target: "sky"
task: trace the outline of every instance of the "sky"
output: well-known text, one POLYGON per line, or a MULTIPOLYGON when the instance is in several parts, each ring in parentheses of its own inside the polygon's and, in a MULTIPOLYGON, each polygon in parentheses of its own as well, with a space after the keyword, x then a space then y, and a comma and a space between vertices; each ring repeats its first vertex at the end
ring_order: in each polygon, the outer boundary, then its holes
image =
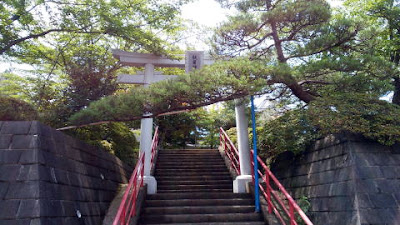
MULTIPOLYGON (((234 13, 235 11, 221 8, 220 4, 213 0, 197 0, 183 6, 182 11, 182 18, 194 21, 200 25, 206 27, 213 28, 217 27, 217 25, 226 20, 227 16, 234 13)), ((209 47, 203 42, 196 37, 195 33, 188 42, 195 45, 196 50, 208 50, 209 47)), ((341 0, 328 0, 332 7, 337 7, 343 4, 341 0)))
MULTIPOLYGON (((182 14, 184 18, 193 20, 197 22, 202 25, 214 27, 219 23, 225 20, 227 14, 232 13, 232 11, 226 9, 222 9, 219 4, 214 0, 197 0, 193 2, 186 5, 182 8, 182 14)), ((333 7, 340 6, 343 2, 340 0, 328 0, 333 7)))
MULTIPOLYGON (((196 0, 182 7, 182 16, 184 19, 191 20, 197 23, 202 27, 211 29, 217 27, 217 25, 227 19, 227 15, 235 13, 233 12, 235 11, 221 8, 219 3, 214 0, 196 0)), ((211 32, 207 33, 196 31, 188 38, 187 42, 189 45, 197 50, 209 50, 209 45, 202 40, 207 39, 206 35, 210 36, 211 32)), ((21 70, 22 69, 26 69, 26 65, 19 66, 15 63, 1 62, 0 60, 0 72, 3 72, 7 69, 11 67, 18 68, 22 66, 21 70)), ((334 7, 341 4, 340 0, 329 0, 334 7)), ((184 43, 180 46, 184 48, 186 47, 184 43)))

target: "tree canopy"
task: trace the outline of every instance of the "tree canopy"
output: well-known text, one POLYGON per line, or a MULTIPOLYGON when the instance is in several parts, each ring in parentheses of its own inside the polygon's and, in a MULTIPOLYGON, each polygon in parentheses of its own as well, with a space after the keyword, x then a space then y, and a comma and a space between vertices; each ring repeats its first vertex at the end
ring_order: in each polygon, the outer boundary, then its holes
POLYGON ((0 55, 5 54, 16 56, 29 53, 29 48, 38 45, 38 39, 42 40, 54 38, 49 34, 74 34, 79 35, 84 34, 101 36, 104 35, 111 38, 117 43, 119 39, 126 41, 126 47, 130 47, 137 50, 145 49, 155 52, 165 52, 164 40, 157 33, 161 31, 165 32, 172 31, 178 28, 180 24, 176 18, 180 5, 186 1, 175 1, 163 2, 151 0, 131 0, 123 1, 119 0, 105 1, 75 0, 60 0, 56 1, 50 0, 44 0, 38 1, 30 0, 26 1, 6 0, 0 5, 0 9, 2 13, 0 17, 0 55))
MULTIPOLYGON (((116 73, 123 71, 133 72, 137 69, 124 68, 109 53, 112 48, 173 56, 179 49, 170 43, 182 27, 179 18, 179 6, 187 1, 168 2, 147 0, 129 0, 124 2, 118 1, 95 2, 83 1, 38 1, 7 1, 3 7, 6 12, 0 20, 2 56, 34 65, 37 73, 42 74, 33 87, 36 91, 37 101, 29 100, 42 116, 49 110, 59 120, 54 123, 61 127, 68 124, 82 125, 100 122, 129 121, 141 119, 145 112, 157 116, 190 110, 200 107, 249 95, 263 94, 277 106, 285 105, 292 110, 305 110, 316 118, 323 115, 333 121, 335 112, 331 106, 341 101, 350 109, 340 108, 344 116, 348 112, 355 113, 354 118, 363 118, 384 108, 378 98, 393 92, 393 103, 400 104, 399 51, 399 3, 393 0, 345 0, 343 11, 333 10, 325 0, 218 0, 223 7, 234 7, 238 12, 217 28, 211 42, 216 63, 177 78, 153 84, 148 88, 119 89, 115 81, 116 73), (62 79, 65 85, 61 92, 57 92, 57 99, 46 98, 56 83, 62 79), (362 110, 352 111, 353 105, 346 100, 364 105, 368 112, 362 110)), ((351 130, 351 126, 342 125, 348 130, 355 131, 389 144, 398 137, 396 132, 390 133, 387 140, 384 135, 373 137, 367 132, 369 125, 362 126, 364 131, 351 130)), ((329 122, 322 120, 313 120, 306 129, 338 131, 334 126, 323 126, 329 122)), ((390 118, 372 117, 386 125, 390 118)), ((22 98, 33 99, 22 92, 12 95, 22 98)), ((396 115, 398 108, 390 106, 390 115, 396 115)), ((293 121, 304 121, 303 117, 293 117, 293 121)), ((14 84, 23 82, 14 77, 14 84)), ((397 122, 393 120, 393 127, 397 126, 397 122)), ((298 135, 305 131, 300 128, 298 135)))
POLYGON ((194 108, 251 94, 268 93, 271 99, 279 99, 300 100, 300 103, 309 103, 319 97, 329 96, 337 92, 355 93, 360 92, 373 92, 378 96, 387 92, 389 88, 382 81, 381 77, 371 78, 371 73, 393 73, 386 67, 380 67, 376 65, 381 62, 379 57, 369 57, 357 51, 351 51, 352 48, 357 48, 363 35, 358 35, 363 28, 359 21, 348 18, 341 14, 332 15, 330 7, 326 1, 320 0, 255 1, 248 0, 244 1, 221 1, 222 5, 228 7, 236 7, 238 14, 231 17, 216 30, 213 40, 214 52, 216 57, 220 56, 224 61, 207 67, 190 75, 185 75, 175 80, 153 85, 149 90, 134 90, 126 96, 112 96, 92 105, 87 109, 76 115, 71 120, 78 124, 106 120, 127 120, 141 118, 143 111, 150 112, 155 116, 167 112, 194 108), (123 104, 118 110, 114 105, 123 104))
MULTIPOLYGON (((118 49, 168 55, 175 52, 178 48, 172 44, 177 40, 177 33, 184 28, 179 16, 180 6, 188 1, 183 0, 169 1, 141 0, 125 0, 98 1, 76 0, 71 1, 61 0, 57 1, 35 0, 20 1, 16 0, 5 0, 0 5, 0 58, 5 61, 10 61, 24 65, 29 65, 28 69, 10 71, 0 75, 0 96, 13 97, 27 102, 37 114, 37 119, 51 126, 58 128, 66 125, 70 116, 88 106, 90 102, 95 101, 119 91, 115 81, 118 70, 123 69, 120 63, 114 59, 111 53, 112 48, 118 49)), ((111 147, 110 151, 123 155, 129 158, 124 148, 118 145, 122 136, 127 136, 131 146, 137 146, 132 137, 131 128, 138 125, 130 123, 107 125, 102 126, 106 131, 100 133, 97 127, 79 129, 71 133, 90 142, 109 143, 111 147), (107 140, 102 139, 107 136, 107 140)))

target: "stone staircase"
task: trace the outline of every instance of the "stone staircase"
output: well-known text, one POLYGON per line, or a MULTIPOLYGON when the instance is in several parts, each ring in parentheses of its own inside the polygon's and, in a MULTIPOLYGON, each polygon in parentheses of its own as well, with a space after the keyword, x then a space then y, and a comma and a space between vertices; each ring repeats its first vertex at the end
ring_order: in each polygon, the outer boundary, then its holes
POLYGON ((160 150, 158 156, 155 173, 158 185, 158 193, 154 195, 147 195, 139 220, 139 224, 144 225, 151 224, 168 225, 207 225, 226 225, 230 224, 253 225, 260 225, 264 224, 262 215, 254 212, 254 200, 250 194, 236 194, 232 193, 232 179, 226 166, 222 158, 217 150, 160 150))

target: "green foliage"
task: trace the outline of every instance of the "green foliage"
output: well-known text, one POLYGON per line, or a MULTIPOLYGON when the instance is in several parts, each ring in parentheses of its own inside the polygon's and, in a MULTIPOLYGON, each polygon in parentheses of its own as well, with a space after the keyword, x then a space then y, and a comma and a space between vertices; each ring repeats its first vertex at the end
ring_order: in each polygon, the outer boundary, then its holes
POLYGON ((156 116, 162 113, 187 109, 192 109, 222 101, 229 100, 250 94, 264 91, 265 81, 262 76, 270 69, 258 61, 251 61, 239 58, 238 59, 220 62, 188 74, 182 75, 175 79, 158 82, 153 84, 147 88, 140 87, 131 90, 130 92, 106 97, 89 105, 90 106, 71 117, 71 121, 75 124, 84 124, 99 121, 128 121, 142 118, 143 112, 149 112, 156 116))
POLYGON ((219 143, 219 128, 228 126, 232 121, 227 120, 230 118, 234 118, 233 112, 228 109, 224 103, 225 107, 219 106, 214 106, 216 105, 211 106, 206 109, 199 109, 195 111, 195 115, 197 126, 197 131, 199 134, 199 138, 202 145, 210 146, 208 147, 212 148, 216 148, 219 143))
POLYGON ((264 124, 263 129, 258 135, 260 152, 266 158, 270 158, 275 156, 282 152, 287 151, 292 151, 298 153, 304 150, 307 144, 316 139, 318 135, 314 127, 310 123, 309 119, 305 114, 303 110, 294 110, 296 111, 291 111, 276 119, 270 121, 264 124))
POLYGON ((38 38, 55 34, 62 34, 67 33, 79 35, 84 34, 100 36, 107 36, 114 39, 115 42, 123 40, 129 45, 138 49, 146 49, 152 52, 165 52, 163 46, 164 41, 157 34, 161 31, 167 33, 172 33, 179 29, 180 24, 176 17, 179 12, 179 7, 187 1, 172 1, 166 2, 143 0, 130 0, 122 1, 118 0, 106 1, 69 0, 51 1, 40 1, 30 0, 26 1, 8 0, 2 2, 0 9, 2 13, 0 17, 0 55, 4 53, 14 56, 22 54, 26 49, 36 45, 37 47, 38 38))
POLYGON ((158 117, 157 121, 160 131, 161 136, 162 134, 162 142, 164 145, 164 147, 171 148, 185 148, 188 143, 194 143, 195 141, 196 120, 192 113, 182 113, 166 116, 158 117))
POLYGON ((134 134, 126 124, 122 123, 112 123, 96 126, 86 127, 68 131, 67 133, 76 137, 82 140, 91 145, 103 148, 115 155, 130 166, 134 166, 136 162, 139 146, 139 144, 136 140, 134 134))
POLYGON ((176 52, 176 47, 170 45, 176 33, 182 29, 182 24, 178 17, 179 7, 187 1, 181 0, 164 2, 148 0, 106 1, 67 0, 55 1, 21 1, 11 0, 2 2, 0 8, 2 12, 0 19, 0 56, 8 61, 29 64, 32 69, 23 71, 28 78, 14 79, 7 75, 7 79, 0 82, 7 85, 3 87, 0 83, 0 90, 6 89, 8 96, 15 96, 31 103, 38 111, 43 122, 54 127, 61 127, 66 125, 66 120, 74 113, 88 106, 89 102, 98 100, 103 97, 114 93, 118 87, 115 81, 117 72, 123 66, 112 56, 111 49, 119 49, 168 55, 176 52))
POLYGON ((359 48, 354 49, 364 55, 369 55, 370 58, 379 58, 381 62, 370 68, 372 77, 378 76, 386 80, 386 82, 392 85, 393 95, 392 102, 395 104, 400 105, 400 74, 399 70, 400 60, 400 34, 399 30, 400 24, 400 6, 398 1, 390 0, 347 0, 343 3, 346 7, 346 15, 362 22, 364 26, 364 30, 360 33, 359 38, 362 42, 359 44, 359 48), (380 69, 383 73, 375 73, 376 68, 380 69))
POLYGON ((370 139, 375 140, 384 145, 392 145, 396 142, 400 141, 400 107, 396 105, 388 103, 388 102, 375 99, 363 94, 353 94, 352 96, 344 95, 338 95, 337 97, 329 98, 323 98, 311 104, 307 112, 308 117, 313 125, 319 128, 319 133, 324 135, 346 131, 357 134, 361 134, 370 139))
POLYGON ((1 73, 0 76, 0 91, 1 95, 7 96, 18 99, 23 101, 30 102, 32 100, 30 96, 31 94, 28 87, 29 87, 29 83, 28 79, 25 78, 12 73, 1 73))
POLYGON ((234 112, 229 109, 226 104, 217 106, 213 105, 206 108, 204 107, 188 112, 165 116, 157 117, 157 122, 160 128, 161 133, 164 137, 163 142, 166 146, 172 148, 181 147, 185 148, 187 144, 194 144, 199 147, 215 148, 219 142, 219 127, 232 127, 232 121, 229 119, 233 119, 233 124, 234 126, 234 112))
POLYGON ((13 98, 2 96, 0 96, 0 121, 12 121, 25 120, 29 121, 32 120, 36 120, 38 116, 36 110, 29 104, 21 100, 20 100, 13 98))
MULTIPOLYGON (((308 197, 303 195, 304 196, 299 196, 301 197, 297 199, 296 202, 301 209, 306 215, 309 210, 310 210, 311 206, 311 205, 310 201, 308 197)), ((304 225, 306 224, 299 214, 296 213, 296 220, 299 225, 304 225)))
POLYGON ((330 134, 346 132, 355 134, 359 134, 367 138, 378 142, 385 145, 392 145, 396 142, 400 142, 400 107, 385 101, 377 100, 367 95, 354 93, 351 95, 344 94, 335 96, 320 98, 312 102, 306 109, 302 109, 291 111, 276 119, 265 123, 263 131, 259 135, 260 144, 259 148, 266 152, 268 157, 273 157, 282 152, 287 151, 291 151, 298 153, 305 150, 306 146, 318 138, 330 134))

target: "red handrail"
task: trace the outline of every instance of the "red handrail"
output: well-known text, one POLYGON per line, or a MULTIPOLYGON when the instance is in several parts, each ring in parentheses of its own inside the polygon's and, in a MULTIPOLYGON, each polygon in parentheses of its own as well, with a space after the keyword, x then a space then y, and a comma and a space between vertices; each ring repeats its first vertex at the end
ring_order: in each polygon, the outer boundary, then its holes
POLYGON ((154 160, 157 150, 159 138, 158 132, 159 134, 159 127, 157 126, 155 130, 152 142, 151 149, 151 163, 152 167, 151 169, 153 168, 154 164, 154 160))
MULTIPOLYGON (((313 225, 313 224, 282 185, 265 164, 258 156, 257 159, 262 168, 264 172, 263 174, 260 169, 257 171, 264 182, 260 182, 259 187, 261 192, 268 204, 268 214, 273 212, 276 216, 281 222, 282 224, 286 225, 287 223, 285 222, 283 212, 288 217, 291 225, 297 225, 295 214, 296 213, 300 216, 301 220, 307 225, 313 225), (279 190, 284 196, 288 203, 287 206, 281 198, 277 193, 279 190), (280 212, 276 206, 274 201, 272 201, 272 196, 284 211, 280 212), (275 191, 271 186, 271 180, 277 188, 275 191)), ((235 164, 232 160, 232 158, 238 158, 238 152, 234 146, 224 130, 220 127, 220 144, 224 147, 225 153, 227 144, 233 146, 235 151, 228 150, 227 155, 231 162, 231 166, 235 164), (228 155, 229 154, 236 154, 236 156, 232 156, 228 155)), ((251 156, 253 168, 252 169, 253 185, 254 183, 254 162, 251 156)), ((253 157, 253 149, 250 151, 253 157)), ((239 160, 237 167, 239 166, 239 160)), ((229 147, 231 149, 233 148, 229 147)))
MULTIPOLYGON (((270 214, 273 211, 283 224, 287 224, 283 220, 283 215, 279 212, 271 199, 272 195, 274 198, 281 206, 285 214, 289 217, 290 225, 297 225, 295 216, 295 212, 298 214, 305 224, 310 225, 314 225, 290 195, 279 181, 269 169, 265 164, 260 157, 256 157, 259 163, 264 171, 264 175, 259 169, 258 172, 262 178, 263 182, 259 184, 261 190, 268 203, 268 209, 270 214), (284 196, 288 203, 286 206, 281 198, 275 192, 280 191, 284 196), (275 190, 271 187, 270 182, 271 180, 277 188, 277 190, 275 190), (264 189, 263 184, 265 187, 264 189)), ((253 154, 253 150, 251 150, 251 154, 253 154)), ((253 180, 254 178, 254 170, 253 172, 253 180)), ((251 163, 254 165, 254 162, 251 163)))
MULTIPOLYGON (((138 194, 140 189, 143 185, 144 170, 145 156, 145 151, 140 156, 137 162, 134 170, 130 178, 128 186, 126 189, 120 205, 116 216, 113 222, 113 225, 128 225, 132 217, 136 215, 136 202, 138 194)), ((151 147, 151 163, 153 167, 153 160, 155 156, 158 144, 158 127, 156 127, 151 147)))
POLYGON ((125 225, 129 224, 130 220, 136 213, 136 200, 140 189, 143 185, 143 176, 144 170, 145 152, 140 157, 132 174, 120 205, 115 219, 114 220, 113 225, 125 225))
POLYGON ((229 137, 223 129, 224 128, 220 128, 220 146, 222 146, 224 150, 225 153, 229 159, 231 163, 231 168, 232 168, 236 171, 237 175, 240 175, 240 169, 239 156, 238 151, 235 146, 232 142, 229 137))

